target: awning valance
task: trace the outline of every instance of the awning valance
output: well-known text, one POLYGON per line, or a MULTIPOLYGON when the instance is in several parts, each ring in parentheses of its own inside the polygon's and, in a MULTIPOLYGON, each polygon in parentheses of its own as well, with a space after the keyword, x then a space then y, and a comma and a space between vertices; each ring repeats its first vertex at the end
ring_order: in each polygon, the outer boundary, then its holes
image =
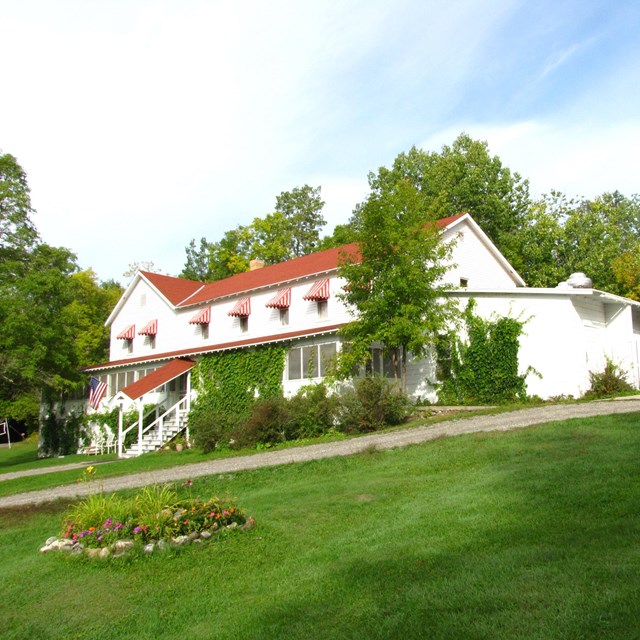
POLYGON ((211 311, 211 307, 209 306, 199 311, 189 320, 189 324, 199 324, 204 325, 210 323, 211 311))
POLYGON ((157 333, 157 328, 158 322, 156 318, 147 323, 143 328, 138 331, 138 335, 155 336, 157 333))
POLYGON ((326 300, 330 298, 329 278, 316 281, 306 294, 303 297, 304 300, 326 300))
POLYGON ((291 287, 279 290, 275 296, 267 302, 265 306, 270 308, 285 309, 290 307, 291 299, 291 287))
POLYGON ((238 301, 235 305, 228 313, 229 316, 240 317, 248 317, 251 311, 250 298, 245 298, 238 301))
POLYGON ((121 392, 133 400, 135 400, 166 383, 178 377, 192 368, 196 364, 192 360, 180 358, 176 358, 137 381, 123 388, 121 392))
POLYGON ((135 336, 135 324, 131 325, 117 335, 117 339, 122 340, 133 340, 135 336))

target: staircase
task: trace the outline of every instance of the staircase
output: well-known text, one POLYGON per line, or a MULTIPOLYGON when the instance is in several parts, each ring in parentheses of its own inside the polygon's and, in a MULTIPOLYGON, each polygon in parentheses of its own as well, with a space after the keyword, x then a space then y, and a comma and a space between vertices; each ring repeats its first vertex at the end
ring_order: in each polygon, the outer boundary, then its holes
MULTIPOLYGON (((187 428, 187 399, 183 398, 155 420, 144 429, 142 435, 142 439, 122 451, 120 458, 129 458, 138 456, 144 453, 155 451, 159 449, 181 432, 187 428)), ((133 429, 138 429, 139 423, 138 421, 122 431, 121 437, 123 442, 125 434, 133 429)))

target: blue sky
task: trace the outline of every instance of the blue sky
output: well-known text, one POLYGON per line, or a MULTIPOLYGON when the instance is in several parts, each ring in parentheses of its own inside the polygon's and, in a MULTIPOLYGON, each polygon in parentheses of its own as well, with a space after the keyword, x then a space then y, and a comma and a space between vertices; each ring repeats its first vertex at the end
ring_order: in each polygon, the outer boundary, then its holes
POLYGON ((486 142, 505 165, 529 179, 533 195, 556 190, 589 197, 617 189, 627 195, 640 192, 640 3, 626 0, 593 1, 427 0, 258 1, 232 2, 185 0, 18 0, 0 0, 0 55, 4 61, 0 107, 0 149, 16 156, 28 174, 37 225, 45 242, 70 247, 83 268, 92 267, 101 279, 119 279, 132 261, 151 261, 164 273, 179 273, 190 238, 216 240, 227 230, 272 211, 278 193, 305 184, 322 187, 328 230, 345 220, 367 193, 367 175, 413 145, 436 151, 463 131, 486 142))

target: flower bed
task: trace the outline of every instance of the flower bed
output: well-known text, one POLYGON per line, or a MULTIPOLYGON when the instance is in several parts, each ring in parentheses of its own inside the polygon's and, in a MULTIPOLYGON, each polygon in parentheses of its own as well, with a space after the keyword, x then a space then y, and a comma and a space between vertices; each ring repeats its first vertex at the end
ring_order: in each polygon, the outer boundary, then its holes
MULTIPOLYGON (((221 531, 235 529, 245 530, 254 527, 254 518, 247 518, 234 502, 213 497, 204 501, 196 497, 179 498, 174 486, 154 486, 143 489, 131 498, 123 498, 114 494, 94 493, 73 507, 64 515, 62 534, 48 539, 39 551, 43 553, 55 550, 67 551, 72 554, 102 557, 119 556, 137 547, 149 553, 159 549, 194 543, 201 543, 221 531)), ((191 489, 192 481, 182 484, 191 489)))

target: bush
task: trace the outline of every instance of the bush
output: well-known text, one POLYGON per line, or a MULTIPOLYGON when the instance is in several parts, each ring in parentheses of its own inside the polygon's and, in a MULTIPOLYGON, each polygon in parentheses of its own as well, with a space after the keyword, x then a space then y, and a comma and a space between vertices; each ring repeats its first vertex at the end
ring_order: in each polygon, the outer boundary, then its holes
POLYGON ((229 443, 230 435, 235 426, 240 420, 239 416, 229 415, 219 410, 213 409, 205 404, 199 404, 192 409, 189 415, 189 421, 190 435, 194 445, 200 448, 204 453, 208 453, 220 446, 225 446, 229 443))
POLYGON ((297 394, 290 399, 288 405, 288 422, 286 426, 287 439, 292 440, 316 437, 328 432, 335 427, 336 422, 339 399, 336 395, 330 394, 326 385, 318 384, 305 386, 299 390, 297 394))
POLYGON ((259 443, 266 444, 274 444, 286 441, 286 425, 289 421, 288 403, 284 397, 275 397, 256 401, 253 406, 250 416, 236 427, 231 434, 231 443, 234 448, 242 448, 254 446, 259 443))
POLYGON ((361 433, 375 431, 385 426, 396 425, 405 421, 410 412, 410 402, 407 396, 394 385, 378 376, 374 376, 355 379, 354 387, 343 392, 340 399, 338 414, 338 425, 340 430, 346 433, 361 433))
POLYGON ((609 358, 606 358, 604 370, 600 372, 589 372, 591 388, 584 394, 584 398, 594 398, 605 397, 631 391, 633 391, 632 385, 627 382, 625 372, 609 358))

